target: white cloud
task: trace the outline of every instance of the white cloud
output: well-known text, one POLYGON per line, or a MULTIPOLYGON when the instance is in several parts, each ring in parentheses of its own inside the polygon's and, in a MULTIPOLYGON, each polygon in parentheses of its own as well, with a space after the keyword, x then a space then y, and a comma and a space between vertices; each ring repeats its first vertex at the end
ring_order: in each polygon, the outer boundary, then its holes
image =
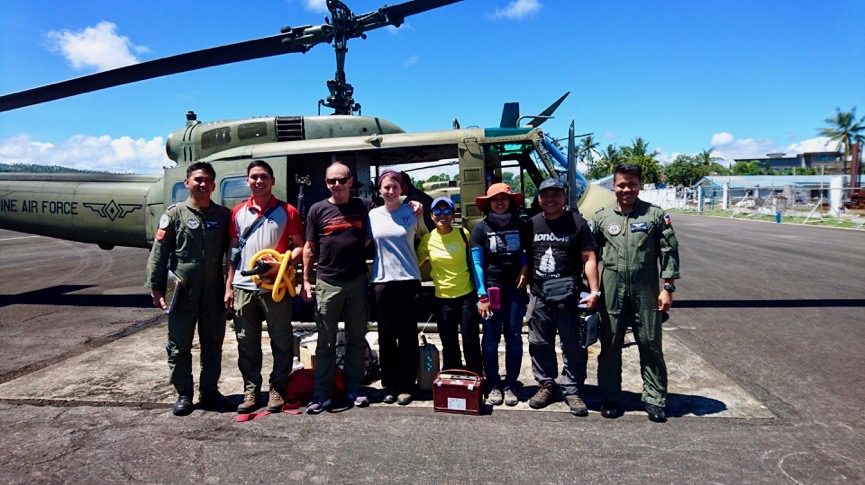
POLYGON ((513 0, 504 8, 495 8, 494 18, 504 18, 512 20, 518 20, 534 14, 542 7, 541 3, 537 0, 513 0))
POLYGON ((419 58, 417 55, 413 55, 403 61, 402 64, 403 67, 410 67, 416 65, 418 62, 419 58))
POLYGON ((142 138, 134 139, 126 136, 115 139, 106 135, 98 137, 83 135, 76 135, 63 142, 56 144, 34 141, 26 134, 0 140, 0 162, 12 164, 16 163, 61 166, 83 170, 94 170, 114 172, 157 173, 161 172, 163 166, 173 163, 166 156, 164 149, 164 139, 158 136, 148 141, 142 138))
POLYGON ((52 51, 60 51, 74 69, 79 70, 94 68, 99 71, 103 71, 139 62, 135 54, 147 53, 147 48, 133 44, 128 37, 122 36, 116 33, 117 26, 110 22, 104 21, 99 23, 94 27, 88 27, 81 31, 75 32, 67 30, 61 31, 52 31, 47 34, 52 51))
POLYGON ((329 12, 326 5, 326 0, 303 0, 304 8, 309 11, 318 12, 329 12))
POLYGON ((390 33, 394 35, 399 35, 407 31, 414 30, 411 25, 407 21, 398 27, 391 25, 386 26, 385 29, 390 33))
POLYGON ((788 145, 785 152, 789 154, 797 154, 809 152, 821 152, 836 151, 838 147, 837 142, 830 142, 828 137, 816 137, 788 145))
POLYGON ((720 132, 712 136, 711 143, 712 146, 715 147, 726 145, 732 142, 734 138, 732 134, 725 132, 720 132))

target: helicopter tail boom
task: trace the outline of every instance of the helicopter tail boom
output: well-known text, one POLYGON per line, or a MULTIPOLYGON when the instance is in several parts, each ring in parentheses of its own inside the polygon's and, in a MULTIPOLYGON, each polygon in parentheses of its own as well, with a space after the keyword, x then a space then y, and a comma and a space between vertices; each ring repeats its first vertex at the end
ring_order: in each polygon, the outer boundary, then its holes
POLYGON ((0 179, 0 228, 88 243, 98 243, 104 250, 115 246, 148 247, 147 229, 151 218, 148 203, 148 195, 154 187, 161 188, 161 176, 103 174, 1 174, 0 179))

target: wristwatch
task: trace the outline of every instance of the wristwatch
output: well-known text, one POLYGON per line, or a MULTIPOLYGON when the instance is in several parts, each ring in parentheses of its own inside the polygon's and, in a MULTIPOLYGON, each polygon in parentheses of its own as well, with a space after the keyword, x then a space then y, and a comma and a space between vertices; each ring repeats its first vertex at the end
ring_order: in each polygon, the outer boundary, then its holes
POLYGON ((597 297, 600 297, 602 293, 600 292, 602 291, 593 291, 589 293, 597 297))
POLYGON ((674 293, 676 290, 676 286, 673 284, 669 283, 665 283, 663 287, 663 289, 669 292, 670 293, 674 293))

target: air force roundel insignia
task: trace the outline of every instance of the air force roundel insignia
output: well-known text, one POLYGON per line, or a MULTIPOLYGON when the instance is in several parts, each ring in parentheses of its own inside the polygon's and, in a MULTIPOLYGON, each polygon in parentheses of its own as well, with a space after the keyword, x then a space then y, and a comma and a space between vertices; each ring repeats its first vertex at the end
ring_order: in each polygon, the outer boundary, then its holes
POLYGON ((194 217, 189 217, 186 222, 188 227, 193 230, 199 228, 201 223, 199 219, 194 217))
POLYGON ((159 222, 159 229, 165 229, 169 226, 170 222, 170 219, 167 214, 163 214, 160 219, 159 222))

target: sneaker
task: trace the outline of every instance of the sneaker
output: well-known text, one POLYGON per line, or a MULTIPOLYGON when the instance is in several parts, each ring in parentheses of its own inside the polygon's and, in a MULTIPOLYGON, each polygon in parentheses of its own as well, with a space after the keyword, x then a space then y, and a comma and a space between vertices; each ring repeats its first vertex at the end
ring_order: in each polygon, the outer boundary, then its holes
POLYGON ((356 407, 365 407, 369 406, 370 402, 365 392, 361 387, 357 389, 348 393, 348 399, 353 402, 356 407))
POLYGON ((284 399, 281 393, 275 388, 271 387, 269 393, 269 397, 267 405, 267 411, 274 413, 281 412, 283 407, 285 403, 284 399))
POLYGON ((191 395, 181 394, 173 406, 172 411, 175 416, 186 416, 192 413, 194 408, 192 403, 192 399, 191 395))
POLYGON ((528 401, 530 407, 534 409, 540 409, 545 407, 554 402, 556 397, 556 384, 552 381, 544 381, 539 384, 538 392, 528 401))
POLYGON ((519 399, 511 387, 507 387, 504 391, 504 403, 508 406, 515 406, 519 403, 519 399))
POLYGON ((385 394, 383 398, 383 402, 387 404, 393 404, 397 402, 397 391, 392 388, 385 389, 385 394))
POLYGON ((242 403, 237 407, 237 414, 247 414, 251 413, 257 409, 261 406, 261 402, 259 398, 259 390, 249 391, 244 394, 244 399, 242 403))
POLYGON ((318 396, 314 396, 307 406, 307 414, 318 414, 322 412, 331 405, 331 399, 318 396))
POLYGON ((200 394, 198 406, 199 408, 204 410, 222 412, 230 409, 231 404, 226 397, 221 394, 218 390, 200 394))
POLYGON ((401 391, 397 397, 397 404, 402 405, 409 405, 412 401, 413 397, 410 391, 406 389, 401 391))
POLYGON ((580 397, 579 395, 575 394, 568 395, 564 397, 565 401, 569 407, 571 412, 573 415, 583 417, 588 416, 589 413, 586 405, 580 397))
POLYGON ((488 399, 490 403, 495 406, 503 404, 504 400, 503 394, 501 390, 497 388, 493 388, 488 395, 488 399))

